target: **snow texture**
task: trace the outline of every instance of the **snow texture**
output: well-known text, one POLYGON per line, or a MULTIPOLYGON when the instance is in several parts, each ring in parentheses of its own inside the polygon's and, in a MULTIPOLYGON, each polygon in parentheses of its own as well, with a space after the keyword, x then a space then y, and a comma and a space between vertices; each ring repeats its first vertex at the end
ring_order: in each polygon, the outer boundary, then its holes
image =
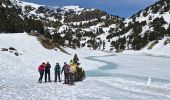
MULTIPOLYGON (((99 51, 91 51, 87 49, 80 49, 74 50, 67 48, 65 48, 71 55, 64 54, 59 51, 52 50, 48 50, 42 47, 42 46, 35 37, 27 35, 26 33, 20 33, 16 34, 0 34, 0 48, 6 48, 13 47, 23 54, 19 56, 15 56, 14 54, 7 51, 0 51, 0 70, 1 68, 0 77, 0 100, 50 100, 100 100, 170 100, 170 75, 169 71, 170 69, 169 64, 170 56, 156 56, 156 51, 154 55, 148 55, 141 53, 133 54, 120 54, 110 53, 99 51), (51 72, 52 80, 54 80, 54 73, 53 69, 56 62, 59 62, 62 66, 64 61, 68 61, 72 58, 75 53, 77 53, 80 59, 81 64, 85 69, 87 74, 87 78, 83 82, 79 82, 72 86, 64 85, 61 83, 46 83, 38 84, 37 82, 39 75, 37 68, 43 61, 49 61, 52 66, 51 72)), ((158 51, 158 47, 154 49, 158 51)), ((169 45, 167 48, 169 49, 169 45)))

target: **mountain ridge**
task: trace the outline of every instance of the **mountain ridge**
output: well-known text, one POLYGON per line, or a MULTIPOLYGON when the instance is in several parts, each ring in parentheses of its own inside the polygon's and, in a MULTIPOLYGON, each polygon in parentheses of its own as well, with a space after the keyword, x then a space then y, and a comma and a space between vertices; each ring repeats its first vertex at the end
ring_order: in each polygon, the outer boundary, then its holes
MULTIPOLYGON (((74 48, 78 48, 85 47, 93 49, 105 50, 109 50, 122 51, 129 49, 136 50, 140 50, 150 44, 149 43, 154 41, 155 45, 157 44, 158 40, 160 40, 167 36, 169 37, 169 30, 170 24, 169 26, 170 21, 168 18, 170 17, 170 13, 168 12, 170 9, 170 4, 168 0, 160 0, 154 4, 140 11, 133 15, 129 18, 123 18, 118 16, 114 16, 107 13, 101 10, 97 9, 82 8, 78 6, 71 6, 55 7, 55 8, 37 4, 20 1, 16 1, 13 7, 17 9, 12 12, 20 11, 16 14, 18 14, 18 20, 24 19, 19 25, 14 22, 15 24, 10 26, 8 30, 12 33, 21 32, 25 32, 35 34, 39 33, 52 42, 52 44, 74 48), (11 26, 21 27, 19 31, 18 28, 10 29, 11 26)), ((1 5, 2 8, 11 13, 10 6, 8 10, 4 6, 4 2, 1 5)), ((0 29, 1 32, 9 32, 7 31, 1 31, 4 29, 0 29)), ((13 19, 17 21, 17 19, 12 17, 13 19)), ((13 14, 10 15, 13 16, 13 14)), ((3 26, 3 24, 0 25, 3 26)), ((8 22, 3 22, 6 23, 8 22)))

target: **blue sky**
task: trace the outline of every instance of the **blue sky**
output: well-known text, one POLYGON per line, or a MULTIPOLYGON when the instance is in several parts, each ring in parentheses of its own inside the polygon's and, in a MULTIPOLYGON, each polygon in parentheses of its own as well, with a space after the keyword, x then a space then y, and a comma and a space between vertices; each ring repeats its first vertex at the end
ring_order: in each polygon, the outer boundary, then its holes
POLYGON ((24 1, 31 2, 45 5, 54 6, 59 6, 74 5, 78 5, 82 7, 89 8, 97 8, 105 11, 109 13, 109 14, 116 15, 123 17, 128 17, 150 5, 153 4, 159 0, 21 0, 24 1))

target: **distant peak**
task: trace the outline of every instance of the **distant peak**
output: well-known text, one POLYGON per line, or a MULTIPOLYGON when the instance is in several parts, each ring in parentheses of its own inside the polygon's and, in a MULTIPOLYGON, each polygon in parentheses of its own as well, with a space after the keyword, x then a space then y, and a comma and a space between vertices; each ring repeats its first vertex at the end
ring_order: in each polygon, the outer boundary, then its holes
POLYGON ((63 6, 62 8, 66 9, 67 10, 71 10, 80 11, 85 9, 83 8, 82 8, 79 6, 69 5, 71 6, 63 6))
POLYGON ((17 3, 21 1, 20 0, 9 0, 13 3, 17 3))

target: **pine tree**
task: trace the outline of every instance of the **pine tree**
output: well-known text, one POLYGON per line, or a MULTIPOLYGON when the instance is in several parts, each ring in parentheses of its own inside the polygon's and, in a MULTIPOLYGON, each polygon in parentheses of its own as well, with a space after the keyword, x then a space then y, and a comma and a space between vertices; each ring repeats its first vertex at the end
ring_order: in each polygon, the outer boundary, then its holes
POLYGON ((167 33, 170 37, 170 23, 169 26, 167 30, 167 33))
POLYGON ((75 82, 76 81, 83 81, 84 80, 86 76, 85 77, 85 72, 83 68, 81 67, 80 66, 79 59, 77 55, 78 54, 75 54, 73 60, 74 64, 78 65, 76 67, 76 71, 74 75, 75 82))
POLYGON ((103 41, 103 50, 105 50, 105 44, 106 44, 104 40, 103 41))
POLYGON ((78 54, 75 54, 73 59, 74 63, 78 64, 79 63, 79 59, 77 55, 78 54))

